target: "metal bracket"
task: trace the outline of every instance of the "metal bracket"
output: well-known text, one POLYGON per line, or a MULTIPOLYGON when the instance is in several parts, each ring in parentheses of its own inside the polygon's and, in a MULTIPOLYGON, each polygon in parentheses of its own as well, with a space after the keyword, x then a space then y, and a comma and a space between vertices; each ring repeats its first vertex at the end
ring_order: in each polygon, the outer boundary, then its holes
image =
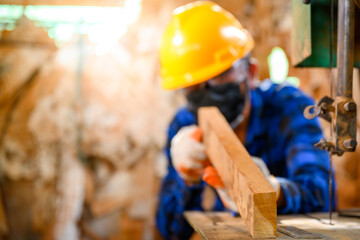
POLYGON ((337 150, 346 151, 354 151, 357 144, 356 137, 356 104, 352 98, 338 96, 335 99, 335 107, 336 109, 334 114, 333 125, 333 131, 335 134, 335 146, 337 150))
POLYGON ((332 155, 336 155, 341 156, 343 155, 344 151, 340 151, 336 149, 334 144, 331 142, 326 140, 326 139, 322 139, 317 143, 313 145, 319 148, 319 149, 324 150, 328 152, 332 155))
POLYGON ((332 105, 334 101, 334 100, 329 97, 326 96, 322 98, 317 105, 318 106, 311 106, 313 105, 307 106, 304 110, 304 115, 306 119, 313 119, 319 116, 326 120, 326 121, 331 122, 331 117, 330 112, 334 112, 336 110, 335 109, 332 105))
POLYGON ((331 123, 331 131, 335 132, 335 137, 334 142, 332 142, 322 139, 314 145, 331 153, 340 156, 345 152, 354 151, 357 144, 356 137, 356 103, 350 98, 342 96, 337 96, 334 100, 328 97, 322 98, 316 106, 307 106, 304 110, 304 117, 308 119, 313 119, 319 116, 331 123))

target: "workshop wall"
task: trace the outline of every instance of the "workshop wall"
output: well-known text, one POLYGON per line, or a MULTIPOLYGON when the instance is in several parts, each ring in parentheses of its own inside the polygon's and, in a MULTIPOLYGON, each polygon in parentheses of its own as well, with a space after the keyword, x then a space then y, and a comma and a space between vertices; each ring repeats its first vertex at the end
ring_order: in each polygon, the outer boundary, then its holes
MULTIPOLYGON (((69 42, 58 47, 45 31, 24 17, 20 19, 15 31, 2 31, 0 46, 0 144, 1 195, 6 214, 7 232, 11 239, 23 239, 25 235, 31 239, 77 239, 78 234, 89 238, 122 239, 150 239, 154 236, 153 219, 160 179, 164 174, 166 163, 161 152, 165 142, 166 127, 177 107, 184 100, 176 93, 163 91, 159 88, 158 63, 157 51, 161 33, 174 8, 192 1, 143 0, 141 17, 121 39, 116 47, 109 52, 101 54, 97 53, 96 48, 85 36, 76 36, 69 42)), ((256 44, 253 54, 260 62, 260 80, 269 77, 267 58, 274 46, 281 46, 290 57, 291 17, 290 1, 221 0, 216 2, 233 13, 254 36, 256 44)), ((349 154, 335 160, 338 183, 339 207, 359 206, 360 168, 357 160, 349 154)), ((289 75, 300 77, 302 89, 317 99, 329 93, 329 71, 322 69, 289 69, 289 75)), ((0 213, 0 235, 5 233, 1 225, 3 221, 0 213)))
POLYGON ((156 174, 157 161, 161 161, 161 149, 165 142, 166 126, 177 104, 181 99, 176 95, 165 92, 159 89, 157 71, 158 19, 145 14, 128 32, 113 50, 99 55, 94 45, 86 37, 74 36, 73 40, 58 49, 43 29, 37 27, 25 17, 20 19, 14 31, 3 31, 0 49, 1 61, 1 93, 0 97, 1 163, 3 200, 7 217, 8 229, 11 239, 23 239, 27 237, 38 239, 45 235, 55 239, 76 239, 80 232, 85 236, 113 237, 121 239, 128 234, 133 234, 135 225, 138 238, 145 234, 152 234, 153 211, 156 198, 159 178, 156 174), (80 229, 76 226, 80 220, 80 229))

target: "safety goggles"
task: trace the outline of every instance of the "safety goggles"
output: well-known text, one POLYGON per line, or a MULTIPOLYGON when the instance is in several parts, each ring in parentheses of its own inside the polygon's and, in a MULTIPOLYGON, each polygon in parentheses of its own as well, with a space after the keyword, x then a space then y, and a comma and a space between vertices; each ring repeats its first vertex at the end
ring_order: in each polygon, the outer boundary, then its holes
POLYGON ((228 83, 239 83, 239 84, 243 82, 248 78, 249 74, 249 57, 245 57, 233 63, 233 64, 230 68, 218 75, 212 78, 205 82, 192 86, 188 87, 184 89, 185 93, 187 94, 191 92, 206 88, 208 86, 212 87, 222 85, 228 83))

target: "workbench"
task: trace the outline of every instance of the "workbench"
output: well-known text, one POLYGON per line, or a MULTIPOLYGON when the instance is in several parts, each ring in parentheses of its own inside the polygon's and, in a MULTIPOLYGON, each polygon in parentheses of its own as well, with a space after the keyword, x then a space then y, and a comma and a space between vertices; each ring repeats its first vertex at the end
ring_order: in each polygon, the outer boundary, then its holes
MULTIPOLYGON (((352 217, 340 217, 337 213, 333 213, 332 225, 329 224, 329 213, 311 213, 304 215, 278 215, 277 222, 277 228, 276 239, 325 239, 330 240, 334 239, 347 240, 356 240, 360 239, 360 218, 352 217)), ((241 218, 242 217, 234 217, 230 212, 211 212, 187 211, 184 215, 189 223, 204 239, 211 240, 245 239, 253 239, 250 234, 241 218)))

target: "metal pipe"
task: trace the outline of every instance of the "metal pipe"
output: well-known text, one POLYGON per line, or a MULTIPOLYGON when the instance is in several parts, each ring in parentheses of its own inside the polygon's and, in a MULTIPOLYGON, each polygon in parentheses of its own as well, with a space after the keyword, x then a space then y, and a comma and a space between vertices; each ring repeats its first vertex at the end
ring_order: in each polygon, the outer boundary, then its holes
POLYGON ((339 0, 338 19, 338 35, 337 58, 338 75, 337 88, 337 96, 343 96, 352 98, 352 83, 353 73, 354 55, 354 51, 355 11, 355 5, 354 0, 339 0))

